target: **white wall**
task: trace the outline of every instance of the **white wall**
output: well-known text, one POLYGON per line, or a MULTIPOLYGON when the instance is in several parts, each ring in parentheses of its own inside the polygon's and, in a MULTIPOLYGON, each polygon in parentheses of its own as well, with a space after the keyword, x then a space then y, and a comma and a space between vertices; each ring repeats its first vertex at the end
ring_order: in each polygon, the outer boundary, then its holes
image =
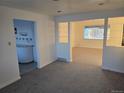
POLYGON ((0 21, 0 88, 1 88, 19 79, 20 78, 18 64, 17 56, 16 51, 16 47, 14 31, 13 26, 13 19, 21 19, 34 21, 36 22, 37 38, 36 42, 37 46, 38 56, 38 67, 40 68, 56 60, 55 47, 55 39, 54 26, 54 22, 52 18, 48 16, 39 14, 36 14, 31 12, 19 10, 11 8, 7 8, 7 7, 0 6, 0 14, 1 12, 0 21), (8 45, 8 42, 11 42, 11 46, 8 45))
POLYGON ((69 61, 68 56, 68 44, 64 43, 58 43, 57 48, 57 56, 59 59, 63 59, 64 60, 69 61))
POLYGON ((110 46, 112 47, 107 46, 109 47, 104 47, 103 58, 103 63, 102 68, 108 70, 119 72, 124 73, 124 47, 114 47, 110 46))

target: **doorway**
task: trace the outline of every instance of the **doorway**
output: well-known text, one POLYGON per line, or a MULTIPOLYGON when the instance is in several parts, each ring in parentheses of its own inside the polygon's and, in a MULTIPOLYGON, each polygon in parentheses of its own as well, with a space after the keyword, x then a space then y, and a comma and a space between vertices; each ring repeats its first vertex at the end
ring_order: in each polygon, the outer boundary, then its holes
POLYGON ((35 22, 31 21, 18 19, 14 19, 13 21, 14 25, 15 36, 16 42, 16 46, 18 61, 20 73, 22 75, 33 70, 37 68, 37 56, 36 45, 36 41, 35 26, 35 22))

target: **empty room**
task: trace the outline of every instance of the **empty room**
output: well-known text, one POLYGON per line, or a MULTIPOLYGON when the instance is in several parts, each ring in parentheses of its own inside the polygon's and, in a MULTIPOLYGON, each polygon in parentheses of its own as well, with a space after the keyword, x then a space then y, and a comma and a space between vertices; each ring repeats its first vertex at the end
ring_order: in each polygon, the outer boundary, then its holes
POLYGON ((124 0, 0 0, 0 64, 0 93, 124 93, 124 0))

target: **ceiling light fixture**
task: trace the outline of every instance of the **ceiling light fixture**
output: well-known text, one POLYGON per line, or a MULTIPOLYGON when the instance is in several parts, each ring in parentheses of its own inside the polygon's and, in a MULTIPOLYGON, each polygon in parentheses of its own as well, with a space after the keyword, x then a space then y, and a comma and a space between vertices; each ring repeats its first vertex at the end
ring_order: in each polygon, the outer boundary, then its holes
POLYGON ((56 2, 60 0, 52 0, 56 2))
POLYGON ((100 2, 102 3, 98 3, 99 6, 101 6, 105 4, 106 3, 100 2))
POLYGON ((59 10, 58 9, 57 13, 61 13, 63 11, 59 10))

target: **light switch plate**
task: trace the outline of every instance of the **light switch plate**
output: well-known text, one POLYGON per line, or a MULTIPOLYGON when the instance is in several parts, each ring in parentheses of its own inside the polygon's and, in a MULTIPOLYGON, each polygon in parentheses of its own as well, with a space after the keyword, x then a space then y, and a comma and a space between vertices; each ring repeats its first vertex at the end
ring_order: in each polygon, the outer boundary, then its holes
POLYGON ((8 45, 11 46, 11 42, 9 40, 8 45))

